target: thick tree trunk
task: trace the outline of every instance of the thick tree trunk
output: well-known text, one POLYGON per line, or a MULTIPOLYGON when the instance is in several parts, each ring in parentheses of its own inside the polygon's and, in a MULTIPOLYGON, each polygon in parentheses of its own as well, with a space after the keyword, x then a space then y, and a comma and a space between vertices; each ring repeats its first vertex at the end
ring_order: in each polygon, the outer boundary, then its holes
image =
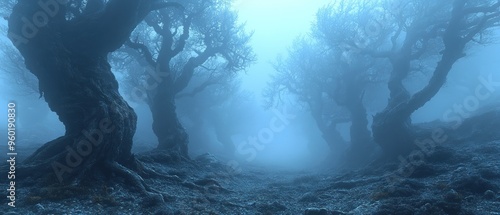
POLYGON ((354 160, 362 161, 365 158, 369 157, 369 155, 372 151, 372 139, 370 131, 368 129, 368 121, 367 117, 366 110, 362 102, 362 95, 359 100, 353 102, 353 104, 349 105, 349 109, 351 117, 350 137, 351 139, 350 152, 350 156, 354 158, 354 160))
POLYGON ((65 135, 47 143, 29 157, 19 169, 18 177, 22 178, 29 177, 36 182, 49 183, 75 183, 87 180, 92 183, 104 179, 109 179, 115 175, 122 176, 130 184, 135 185, 143 191, 147 191, 141 177, 130 169, 137 170, 139 164, 131 152, 132 140, 136 127, 136 115, 133 110, 119 94, 118 85, 107 60, 107 55, 123 44, 137 24, 148 11, 144 8, 142 15, 138 14, 140 10, 142 1, 136 0, 119 1, 113 0, 109 1, 106 8, 97 14, 91 14, 77 18, 71 21, 66 20, 65 5, 54 2, 45 9, 40 8, 38 1, 19 0, 9 19, 9 36, 24 57, 26 66, 38 78, 40 91, 52 111, 56 112, 66 129, 65 135), (33 20, 25 18, 42 18, 39 13, 45 13, 47 20, 33 20))
POLYGON ((397 58, 392 59, 393 69, 389 86, 391 92, 391 96, 388 106, 380 113, 375 116, 372 128, 375 140, 382 148, 388 156, 393 158, 406 155, 416 148, 414 144, 415 139, 415 135, 412 131, 410 118, 413 113, 424 105, 437 94, 446 81, 446 78, 452 67, 457 60, 464 56, 463 52, 466 44, 471 38, 462 38, 461 34, 464 14, 463 9, 466 3, 464 0, 455 1, 451 19, 443 36, 445 48, 442 52, 441 60, 438 63, 428 84, 421 90, 413 95, 411 98, 407 96, 401 97, 396 96, 406 94, 405 89, 397 86, 403 86, 402 81, 408 75, 411 58, 411 48, 416 41, 415 34, 409 33, 404 45, 397 58))
POLYGON ((368 122, 366 110, 363 103, 363 96, 364 92, 360 84, 355 81, 353 81, 350 86, 353 88, 348 91, 349 95, 348 98, 351 98, 346 106, 350 113, 351 121, 350 133, 351 141, 351 147, 354 152, 360 152, 365 151, 368 146, 371 142, 371 135, 368 129, 368 122))
POLYGON ((412 58, 411 54, 413 45, 418 39, 417 34, 412 31, 408 33, 401 49, 390 58, 390 62, 392 66, 391 75, 388 84, 390 95, 387 106, 381 112, 376 114, 373 118, 372 131, 374 140, 382 149, 386 155, 392 155, 396 157, 399 155, 409 153, 413 148, 412 141, 415 139, 411 127, 411 121, 410 117, 405 117, 401 112, 404 108, 404 104, 407 103, 410 98, 410 94, 402 83, 407 77, 410 71, 412 58))
POLYGON ((371 133, 368 129, 368 122, 366 110, 363 103, 364 91, 364 87, 367 83, 364 83, 362 75, 367 70, 363 67, 359 67, 356 65, 343 65, 346 70, 342 75, 342 79, 339 82, 336 101, 340 105, 345 107, 349 111, 351 120, 350 135, 350 147, 347 155, 349 160, 360 162, 362 163, 364 159, 369 157, 369 155, 372 151, 371 147, 372 143, 371 133))
POLYGON ((175 97, 176 93, 172 90, 172 86, 168 86, 168 82, 162 82, 158 87, 156 94, 151 97, 150 107, 153 118, 153 130, 158 139, 158 150, 166 151, 170 154, 177 154, 186 158, 188 158, 188 136, 184 128, 177 117, 175 101, 175 97))
POLYGON ((345 152, 343 150, 347 147, 348 143, 342 136, 340 132, 337 129, 335 124, 331 124, 333 125, 327 126, 325 130, 321 130, 323 138, 330 148, 331 151, 337 153, 343 153, 345 152))
MULTIPOLYGON (((390 91, 390 95, 387 106, 384 110, 374 116, 372 126, 373 138, 387 155, 393 155, 397 157, 398 155, 407 154, 414 148, 412 142, 414 139, 414 135, 411 128, 411 118, 403 116, 401 112, 405 103, 410 99, 410 94, 404 86, 403 81, 408 75, 410 68, 411 56, 410 58, 411 49, 405 45, 398 55, 391 59, 392 71, 388 86, 390 91)), ((411 43, 411 38, 407 39, 405 44, 411 43)))
POLYGON ((411 128, 411 122, 408 117, 403 116, 400 109, 402 107, 400 106, 392 108, 387 106, 382 112, 375 115, 373 119, 372 129, 374 141, 380 146, 386 155, 395 158, 401 155, 405 155, 412 151, 414 148, 413 142, 415 138, 411 128))
POLYGON ((400 155, 406 155, 416 148, 414 144, 415 139, 415 135, 412 131, 410 118, 413 113, 434 97, 444 84, 446 80, 446 77, 455 62, 463 55, 462 52, 464 45, 457 41, 452 48, 450 47, 445 50, 441 60, 438 64, 428 85, 414 95, 407 101, 402 101, 396 106, 388 107, 374 117, 374 123, 372 127, 375 141, 380 145, 386 154, 396 157, 400 155))
POLYGON ((342 137, 340 132, 338 131, 336 126, 339 121, 338 119, 331 119, 331 122, 326 122, 323 118, 323 113, 324 109, 320 91, 317 91, 308 103, 313 118, 318 128, 322 134, 322 138, 323 138, 330 148, 330 150, 336 154, 341 150, 343 150, 347 144, 347 141, 342 137))
POLYGON ((341 133, 337 130, 337 121, 336 123, 334 119, 330 124, 325 123, 324 119, 322 117, 322 112, 318 112, 318 110, 312 110, 313 119, 314 119, 319 129, 322 134, 322 137, 325 141, 329 147, 332 153, 337 154, 343 154, 345 149, 348 144, 346 140, 342 137, 341 133))
MULTIPOLYGON (((46 170, 52 166, 50 173, 55 173, 60 183, 66 180, 80 179, 84 176, 92 175, 92 171, 96 170, 105 172, 106 168, 120 166, 134 168, 135 162, 131 153, 132 139, 136 127, 136 116, 133 110, 118 93, 118 83, 111 72, 105 56, 88 59, 72 56, 61 56, 56 57, 61 61, 61 66, 47 67, 61 74, 57 77, 39 76, 40 84, 49 107, 58 114, 59 118, 66 127, 66 135, 44 145, 26 160, 27 164, 38 166, 46 170), (66 72, 72 73, 72 77, 66 76, 66 72)), ((43 174, 48 172, 39 172, 43 174)))
POLYGON ((149 103, 153 118, 153 130, 158 139, 158 149, 165 151, 172 155, 176 154, 184 158, 189 158, 188 153, 188 136, 184 128, 178 119, 176 111, 175 98, 178 93, 187 87, 194 73, 195 68, 203 63, 209 58, 215 54, 214 50, 208 47, 202 53, 195 57, 191 57, 182 68, 177 78, 170 67, 170 63, 175 56, 183 49, 189 34, 189 24, 186 25, 180 41, 176 49, 172 50, 173 42, 173 36, 169 29, 165 31, 166 35, 162 35, 163 37, 161 46, 156 63, 153 63, 157 71, 168 75, 165 79, 161 81, 156 89, 148 93, 149 103))

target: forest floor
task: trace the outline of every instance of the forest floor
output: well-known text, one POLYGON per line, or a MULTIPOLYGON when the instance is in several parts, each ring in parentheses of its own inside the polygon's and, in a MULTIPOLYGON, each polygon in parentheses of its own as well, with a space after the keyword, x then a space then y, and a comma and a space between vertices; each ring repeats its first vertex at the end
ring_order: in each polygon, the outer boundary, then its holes
MULTIPOLYGON (((298 171, 270 170, 265 168, 246 166, 238 173, 228 171, 228 167, 211 155, 202 155, 187 163, 162 164, 147 160, 148 155, 139 155, 147 166, 180 180, 146 179, 146 183, 153 189, 162 193, 164 204, 118 185, 96 184, 91 192, 87 192, 82 188, 73 188, 66 191, 52 192, 47 188, 25 187, 21 183, 16 186, 16 207, 11 209, 3 199, 0 208, 0 214, 193 214, 307 214, 311 215, 336 214, 379 214, 383 215, 396 214, 471 214, 500 215, 500 141, 473 142, 464 141, 460 143, 449 143, 438 146, 433 154, 425 157, 424 161, 415 165, 405 177, 398 173, 399 162, 378 164, 373 163, 357 171, 298 171)), ((6 180, 2 180, 0 186, 7 189, 6 180)))

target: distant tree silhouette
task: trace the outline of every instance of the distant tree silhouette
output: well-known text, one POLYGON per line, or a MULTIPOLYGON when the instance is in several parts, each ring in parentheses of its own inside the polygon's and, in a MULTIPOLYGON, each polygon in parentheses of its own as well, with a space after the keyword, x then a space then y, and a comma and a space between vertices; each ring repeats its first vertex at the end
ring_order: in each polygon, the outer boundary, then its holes
MULTIPOLYGON (((370 84, 380 84, 387 75, 384 75, 386 67, 374 59, 358 54, 353 54, 346 59, 344 46, 353 38, 359 28, 358 23, 366 20, 370 11, 377 5, 369 2, 339 2, 324 7, 317 12, 317 19, 312 28, 311 36, 298 39, 293 45, 286 60, 279 60, 276 66, 278 73, 270 84, 266 95, 270 103, 275 103, 283 92, 288 92, 298 97, 300 101, 307 104, 312 115, 326 142, 331 146, 332 150, 338 150, 347 143, 336 129, 337 124, 341 123, 350 122, 350 142, 346 156, 353 161, 365 160, 373 150, 373 143, 368 125, 367 111, 364 104, 365 100, 364 96, 365 90, 370 84)), ((374 45, 381 45, 380 41, 374 45)))
POLYGON ((380 145, 387 155, 395 157, 406 154, 416 147, 414 143, 416 137, 411 125, 410 116, 434 97, 446 81, 446 77, 456 62, 465 56, 467 45, 478 42, 482 43, 486 37, 489 29, 498 26, 500 19, 500 1, 468 1, 464 0, 444 1, 436 1, 431 3, 427 1, 413 0, 415 1, 396 1, 397 9, 386 21, 393 20, 392 33, 388 39, 388 49, 364 49, 360 51, 372 57, 388 59, 392 68, 388 85, 390 92, 390 96, 387 107, 375 116, 372 128, 375 141, 380 145), (427 85, 411 96, 403 83, 412 69, 412 65, 429 58, 429 55, 434 59, 438 59, 435 67, 431 69, 432 75, 427 85))
MULTIPOLYGON (((230 1, 208 0, 183 1, 183 9, 164 9, 150 14, 145 20, 145 25, 139 30, 133 33, 132 39, 126 43, 128 48, 138 51, 141 55, 135 55, 139 61, 143 62, 144 67, 158 74, 159 80, 148 79, 141 82, 148 85, 143 92, 139 92, 150 107, 153 117, 153 130, 158 139, 158 149, 169 154, 177 154, 183 157, 188 157, 188 135, 178 119, 176 111, 176 98, 197 94, 206 88, 232 79, 236 72, 243 71, 254 58, 252 51, 248 44, 251 35, 244 32, 243 25, 238 25, 236 13, 230 9, 230 1), (183 92, 192 82, 194 75, 205 80, 200 82, 188 92, 183 92)), ((145 75, 136 73, 130 78, 137 79, 145 75)))
MULTIPOLYGON (((387 82, 390 95, 386 108, 374 116, 372 127, 373 139, 391 159, 408 153, 415 148, 414 142, 416 135, 410 119, 412 113, 423 106, 436 94, 446 81, 446 77, 455 63, 465 55, 468 45, 485 42, 491 29, 499 26, 500 16, 500 2, 495 0, 475 1, 453 0, 430 2, 422 0, 396 1, 377 0, 375 1, 337 1, 319 10, 317 20, 314 24, 311 36, 294 44, 286 61, 277 65, 278 74, 270 85, 268 96, 273 102, 281 92, 286 91, 299 97, 301 101, 308 103, 312 113, 319 122, 318 126, 325 134, 337 134, 334 130, 323 125, 325 107, 320 105, 326 100, 335 101, 334 105, 326 108, 332 109, 335 105, 349 111, 349 120, 351 124, 351 152, 372 151, 366 143, 371 142, 370 132, 367 127, 366 109, 363 104, 363 96, 367 84, 387 82), (426 86, 411 96, 403 83, 414 71, 429 73, 430 79, 426 86), (426 69, 418 65, 422 63, 429 65, 426 69), (429 69, 435 62, 437 66, 429 69)), ((326 117, 326 125, 334 125, 334 119, 326 117)))

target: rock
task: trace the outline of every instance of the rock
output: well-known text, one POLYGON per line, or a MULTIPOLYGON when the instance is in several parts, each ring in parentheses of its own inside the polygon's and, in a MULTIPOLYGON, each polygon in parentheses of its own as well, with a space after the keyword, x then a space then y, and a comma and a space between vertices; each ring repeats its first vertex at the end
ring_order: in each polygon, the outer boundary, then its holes
POLYGON ((170 195, 165 193, 162 193, 162 196, 165 202, 175 202, 177 199, 178 198, 174 195, 170 195))
POLYGON ((312 202, 319 201, 319 198, 315 194, 311 192, 308 192, 304 194, 300 197, 299 202, 312 202))
POLYGON ((500 177, 500 171, 498 167, 484 167, 479 169, 479 173, 481 176, 482 177, 486 179, 499 179, 500 177))
POLYGON ((491 182, 479 176, 475 175, 473 176, 467 176, 463 178, 457 179, 459 180, 452 182, 452 186, 455 190, 464 191, 476 194, 483 194, 488 190, 494 190, 492 191, 498 190, 497 186, 491 182))
POLYGON ((195 160, 205 164, 211 164, 218 163, 218 159, 213 155, 209 153, 205 153, 201 155, 199 155, 199 156, 195 158, 195 160))
POLYGON ((471 203, 475 200, 475 196, 471 195, 470 195, 466 197, 465 196, 465 200, 467 203, 471 203))
POLYGON ((39 203, 35 205, 36 210, 40 212, 40 211, 44 211, 45 210, 44 206, 39 203))
POLYGON ((489 190, 487 190, 486 192, 485 190, 484 197, 484 198, 489 199, 490 199, 490 200, 495 198, 496 196, 496 195, 493 191, 489 190))
POLYGON ((480 164, 484 163, 484 160, 482 158, 478 157, 473 157, 471 160, 473 164, 480 164))
POLYGON ((145 209, 146 208, 157 206, 165 202, 162 195, 158 194, 152 194, 147 196, 142 200, 142 205, 145 209))
POLYGON ((448 202, 459 202, 461 201, 461 197, 460 194, 453 189, 452 189, 446 193, 444 199, 448 202))
POLYGON ((431 210, 433 206, 429 203, 427 203, 420 208, 420 209, 424 211, 430 211, 431 210))
POLYGON ((442 209, 445 213, 446 214, 460 214, 461 210, 462 210, 461 205, 460 203, 454 202, 446 202, 442 201, 437 203, 437 206, 442 209))
POLYGON ((325 208, 309 208, 305 210, 304 215, 329 215, 328 212, 325 208))

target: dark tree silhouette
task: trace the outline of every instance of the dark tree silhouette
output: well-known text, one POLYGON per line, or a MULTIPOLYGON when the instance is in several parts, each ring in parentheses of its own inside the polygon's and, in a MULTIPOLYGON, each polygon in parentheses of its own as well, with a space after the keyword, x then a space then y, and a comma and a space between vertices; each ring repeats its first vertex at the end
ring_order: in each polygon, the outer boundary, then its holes
MULTIPOLYGON (((249 112, 251 112, 251 100, 247 94, 239 88, 240 84, 239 79, 229 80, 224 79, 221 83, 212 85, 197 93, 194 93, 198 87, 191 90, 186 89, 187 93, 183 93, 179 94, 177 103, 179 108, 178 115, 186 121, 186 128, 190 136, 190 144, 198 149, 199 153, 201 148, 206 150, 210 146, 208 142, 212 137, 215 137, 214 141, 215 145, 219 144, 222 148, 222 151, 213 151, 213 144, 211 153, 227 155, 230 156, 236 152, 236 147, 232 140, 232 136, 239 134, 245 133, 248 128, 248 122, 252 121, 249 112)), ((200 83, 207 79, 195 78, 192 82, 199 82, 193 86, 200 86, 200 83)))
POLYGON ((119 48, 128 38, 138 23, 151 11, 159 8, 178 5, 174 3, 168 3, 157 1, 133 0, 43 1, 19 0, 13 9, 9 18, 9 37, 24 57, 26 68, 38 78, 40 92, 52 111, 56 112, 66 129, 66 133, 61 137, 47 143, 39 149, 25 161, 18 177, 28 176, 42 183, 53 183, 58 181, 67 184, 78 183, 90 178, 96 180, 117 175, 123 177, 127 183, 134 185, 142 191, 147 191, 141 177, 134 170, 139 170, 139 164, 131 152, 132 140, 136 126, 136 114, 118 92, 118 84, 110 68, 107 57, 109 53, 119 48))
POLYGON ((417 0, 408 2, 404 1, 398 1, 398 10, 393 14, 398 21, 394 26, 393 33, 389 38, 391 45, 389 51, 368 49, 361 50, 373 57, 388 58, 392 67, 391 75, 388 85, 390 92, 390 96, 387 107, 375 116, 372 128, 375 141, 380 145, 387 155, 395 157, 406 154, 416 147, 413 143, 416 135, 411 126, 410 116, 429 101, 440 89, 446 81, 446 77, 456 62, 465 55, 466 48, 469 43, 482 40, 489 29, 498 25, 500 18, 500 1, 467 1, 463 0, 430 2, 417 0), (426 86, 411 96, 403 84, 411 70, 413 62, 428 57, 428 54, 440 58, 432 72, 432 76, 426 86), (442 50, 434 49, 442 46, 442 50))
POLYGON ((299 38, 290 49, 288 58, 284 59, 279 58, 274 65, 277 73, 269 84, 264 94, 267 100, 266 108, 269 108, 282 103, 283 97, 289 94, 296 96, 299 102, 306 105, 312 116, 325 141, 332 151, 338 151, 345 147, 347 141, 343 139, 340 133, 337 129, 337 124, 351 121, 347 110, 336 103, 333 98, 335 89, 334 83, 338 74, 331 70, 334 66, 329 50, 322 44, 306 38, 299 38))
MULTIPOLYGON (((363 163, 373 151, 374 146, 368 126, 368 121, 364 95, 365 89, 371 84, 380 84, 386 77, 385 73, 386 67, 375 59, 356 53, 345 57, 344 45, 353 43, 360 24, 370 19, 370 12, 377 6, 374 2, 366 1, 357 1, 349 2, 339 1, 320 9, 317 14, 317 19, 312 28, 312 36, 298 40, 290 50, 288 59, 284 62, 279 62, 277 66, 278 74, 270 85, 267 96, 272 102, 281 92, 285 91, 298 96, 300 100, 308 104, 310 111, 326 141, 335 150, 339 150, 338 145, 343 145, 343 141, 339 133, 335 128, 338 123, 351 122, 350 133, 350 145, 346 156, 351 161, 359 161, 363 163)), ((382 45, 383 41, 378 36, 371 46, 373 47, 382 45)))
POLYGON ((158 149, 165 151, 169 154, 177 154, 183 157, 188 157, 188 135, 177 117, 175 101, 179 94, 187 88, 195 74, 204 73, 212 75, 189 93, 194 94, 203 90, 207 87, 219 82, 219 78, 235 72, 244 70, 254 58, 248 43, 250 36, 243 31, 243 25, 238 25, 236 13, 230 9, 230 2, 214 0, 198 0, 185 2, 183 10, 173 9, 166 9, 153 13, 146 18, 146 30, 138 32, 132 36, 138 38, 127 43, 128 47, 138 50, 142 55, 142 60, 153 70, 161 75, 161 79, 147 88, 145 99, 151 110, 153 117, 153 130, 158 139, 158 149), (151 39, 151 33, 156 35, 151 39))

